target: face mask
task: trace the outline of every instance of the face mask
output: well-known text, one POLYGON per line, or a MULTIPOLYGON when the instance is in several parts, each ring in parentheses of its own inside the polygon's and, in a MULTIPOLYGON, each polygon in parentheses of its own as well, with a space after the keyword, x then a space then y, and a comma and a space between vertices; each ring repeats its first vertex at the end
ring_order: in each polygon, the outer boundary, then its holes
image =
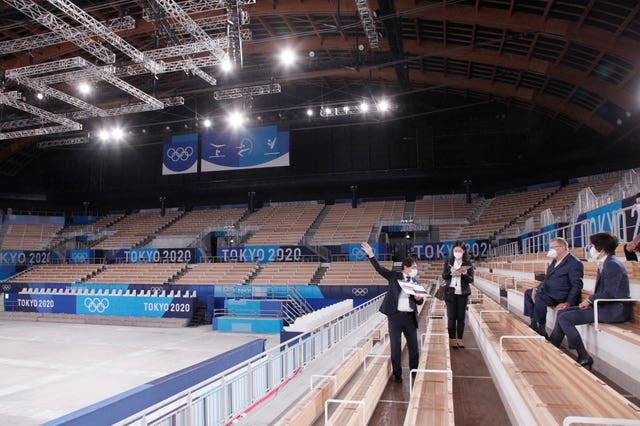
POLYGON ((411 278, 415 278, 418 274, 418 273, 417 269, 411 269, 409 273, 409 275, 411 278))
POLYGON ((454 253, 454 258, 459 260, 460 259, 463 257, 463 253, 461 252, 454 252, 453 255, 454 253))
POLYGON ((591 246, 589 252, 590 255, 592 259, 597 260, 599 255, 599 251, 597 251, 595 247, 591 246))
POLYGON ((557 255, 557 251, 554 249, 550 249, 547 254, 547 257, 551 258, 555 258, 557 255))

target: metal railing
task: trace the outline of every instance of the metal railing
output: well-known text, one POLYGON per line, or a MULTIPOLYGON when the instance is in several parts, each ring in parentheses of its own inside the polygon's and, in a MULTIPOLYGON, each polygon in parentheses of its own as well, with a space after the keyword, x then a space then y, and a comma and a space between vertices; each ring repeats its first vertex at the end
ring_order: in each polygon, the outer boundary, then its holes
POLYGON ((121 426, 128 425, 160 425, 164 426, 225 425, 242 414, 249 407, 262 399, 269 393, 281 387, 292 378, 305 366, 332 348, 377 313, 384 294, 363 304, 343 315, 338 319, 327 322, 313 331, 303 334, 266 351, 199 384, 183 391, 116 424, 121 426))

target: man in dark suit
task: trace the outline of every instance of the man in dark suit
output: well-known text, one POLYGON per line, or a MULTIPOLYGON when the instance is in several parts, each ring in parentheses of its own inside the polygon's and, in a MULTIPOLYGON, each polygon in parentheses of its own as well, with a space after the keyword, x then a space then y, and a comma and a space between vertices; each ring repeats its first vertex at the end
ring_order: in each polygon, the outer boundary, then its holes
POLYGON ((546 336, 546 321, 547 307, 552 306, 558 311, 577 304, 583 285, 583 265, 574 255, 569 252, 566 240, 562 238, 555 238, 550 241, 550 249, 546 256, 554 259, 548 267, 544 281, 536 288, 526 290, 524 297, 524 315, 531 317, 531 327, 540 334, 546 336))
MULTIPOLYGON (((618 241, 616 237, 608 233, 596 233, 589 238, 592 244, 590 251, 591 256, 598 264, 598 269, 594 293, 578 305, 559 312, 554 329, 549 340, 558 348, 566 334, 569 348, 577 351, 579 364, 590 369, 593 361, 586 350, 580 335, 575 326, 594 322, 594 301, 600 299, 628 299, 630 295, 629 279, 624 265, 614 256, 618 241)), ((631 315, 631 306, 629 302, 613 301, 609 302, 599 302, 598 307, 599 321, 606 323, 616 323, 628 321, 631 315)))
POLYGON ((369 244, 365 242, 361 246, 376 271, 388 281, 388 289, 380 307, 380 312, 387 316, 391 350, 391 360, 394 379, 397 383, 402 383, 401 350, 401 337, 403 333, 407 342, 409 354, 409 364, 410 370, 418 368, 419 356, 419 350, 417 338, 418 318, 416 306, 423 303, 423 298, 419 296, 409 295, 400 287, 400 282, 412 282, 417 275, 417 265, 414 259, 408 256, 402 263, 402 272, 391 271, 381 266, 376 259, 372 249, 369 244))

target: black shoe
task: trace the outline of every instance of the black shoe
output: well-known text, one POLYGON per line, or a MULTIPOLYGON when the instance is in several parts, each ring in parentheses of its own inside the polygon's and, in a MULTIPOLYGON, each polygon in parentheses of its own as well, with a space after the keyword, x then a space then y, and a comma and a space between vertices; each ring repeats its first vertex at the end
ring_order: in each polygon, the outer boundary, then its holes
POLYGON ((592 357, 589 357, 585 359, 577 359, 577 362, 583 367, 591 371, 592 369, 593 362, 594 362, 592 357))
POLYGON ((402 383, 403 381, 402 377, 397 375, 394 375, 394 381, 397 383, 402 383))

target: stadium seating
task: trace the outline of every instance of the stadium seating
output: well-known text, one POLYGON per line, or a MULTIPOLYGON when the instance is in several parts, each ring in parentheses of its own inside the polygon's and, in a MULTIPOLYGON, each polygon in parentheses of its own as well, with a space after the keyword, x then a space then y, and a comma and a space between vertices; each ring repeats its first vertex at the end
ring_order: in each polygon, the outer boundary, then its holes
POLYGON ((324 218, 315 232, 312 239, 314 244, 321 245, 333 245, 350 242, 357 243, 364 241, 369 241, 373 226, 381 221, 387 221, 398 223, 402 220, 405 205, 405 201, 393 200, 395 201, 379 201, 362 203, 354 210, 350 204, 337 204, 329 206, 327 214, 324 218))
POLYGON ((111 234, 107 238, 96 245, 94 249, 111 249, 128 248, 133 247, 141 243, 145 238, 158 231, 183 213, 179 211, 167 211, 165 216, 161 216, 157 210, 134 213, 126 217, 106 229, 111 234))
POLYGON ((187 266, 186 264, 166 263, 161 264, 111 264, 97 274, 87 279, 86 284, 116 283, 135 284, 163 284, 168 282, 187 266))
POLYGON ((297 262, 293 263, 281 262, 272 262, 264 265, 250 283, 253 285, 294 285, 309 284, 315 273, 318 269, 320 265, 317 263, 297 262))
POLYGON ((5 250, 42 250, 49 246, 56 233, 63 227, 61 225, 51 224, 9 224, 5 235, 1 242, 0 249, 5 250))
MULTIPOLYGON (((326 272, 319 285, 344 285, 348 286, 359 285, 387 285, 387 281, 375 271, 372 265, 368 262, 332 262, 326 272)), ((391 261, 383 261, 379 263, 386 268, 391 269, 393 265, 391 261)))
POLYGON ((257 226, 259 229, 245 243, 245 245, 274 245, 278 246, 283 245, 298 245, 309 228, 322 210, 324 206, 320 204, 312 203, 293 203, 291 204, 268 206, 262 208, 248 217, 242 224, 248 226, 257 226))
POLYGON ((188 265, 183 275, 180 276, 172 283, 176 285, 233 285, 244 284, 257 267, 255 263, 203 263, 199 264, 188 265))
POLYGON ((471 213, 478 203, 477 199, 471 204, 466 204, 466 199, 464 195, 456 196, 434 196, 424 197, 415 201, 414 221, 418 221, 421 219, 448 220, 457 220, 462 221, 468 219, 471 213))
POLYGON ((98 272, 104 266, 101 264, 80 264, 76 265, 66 264, 48 264, 44 265, 37 265, 20 274, 9 278, 6 282, 13 283, 69 283, 78 282, 98 272))

